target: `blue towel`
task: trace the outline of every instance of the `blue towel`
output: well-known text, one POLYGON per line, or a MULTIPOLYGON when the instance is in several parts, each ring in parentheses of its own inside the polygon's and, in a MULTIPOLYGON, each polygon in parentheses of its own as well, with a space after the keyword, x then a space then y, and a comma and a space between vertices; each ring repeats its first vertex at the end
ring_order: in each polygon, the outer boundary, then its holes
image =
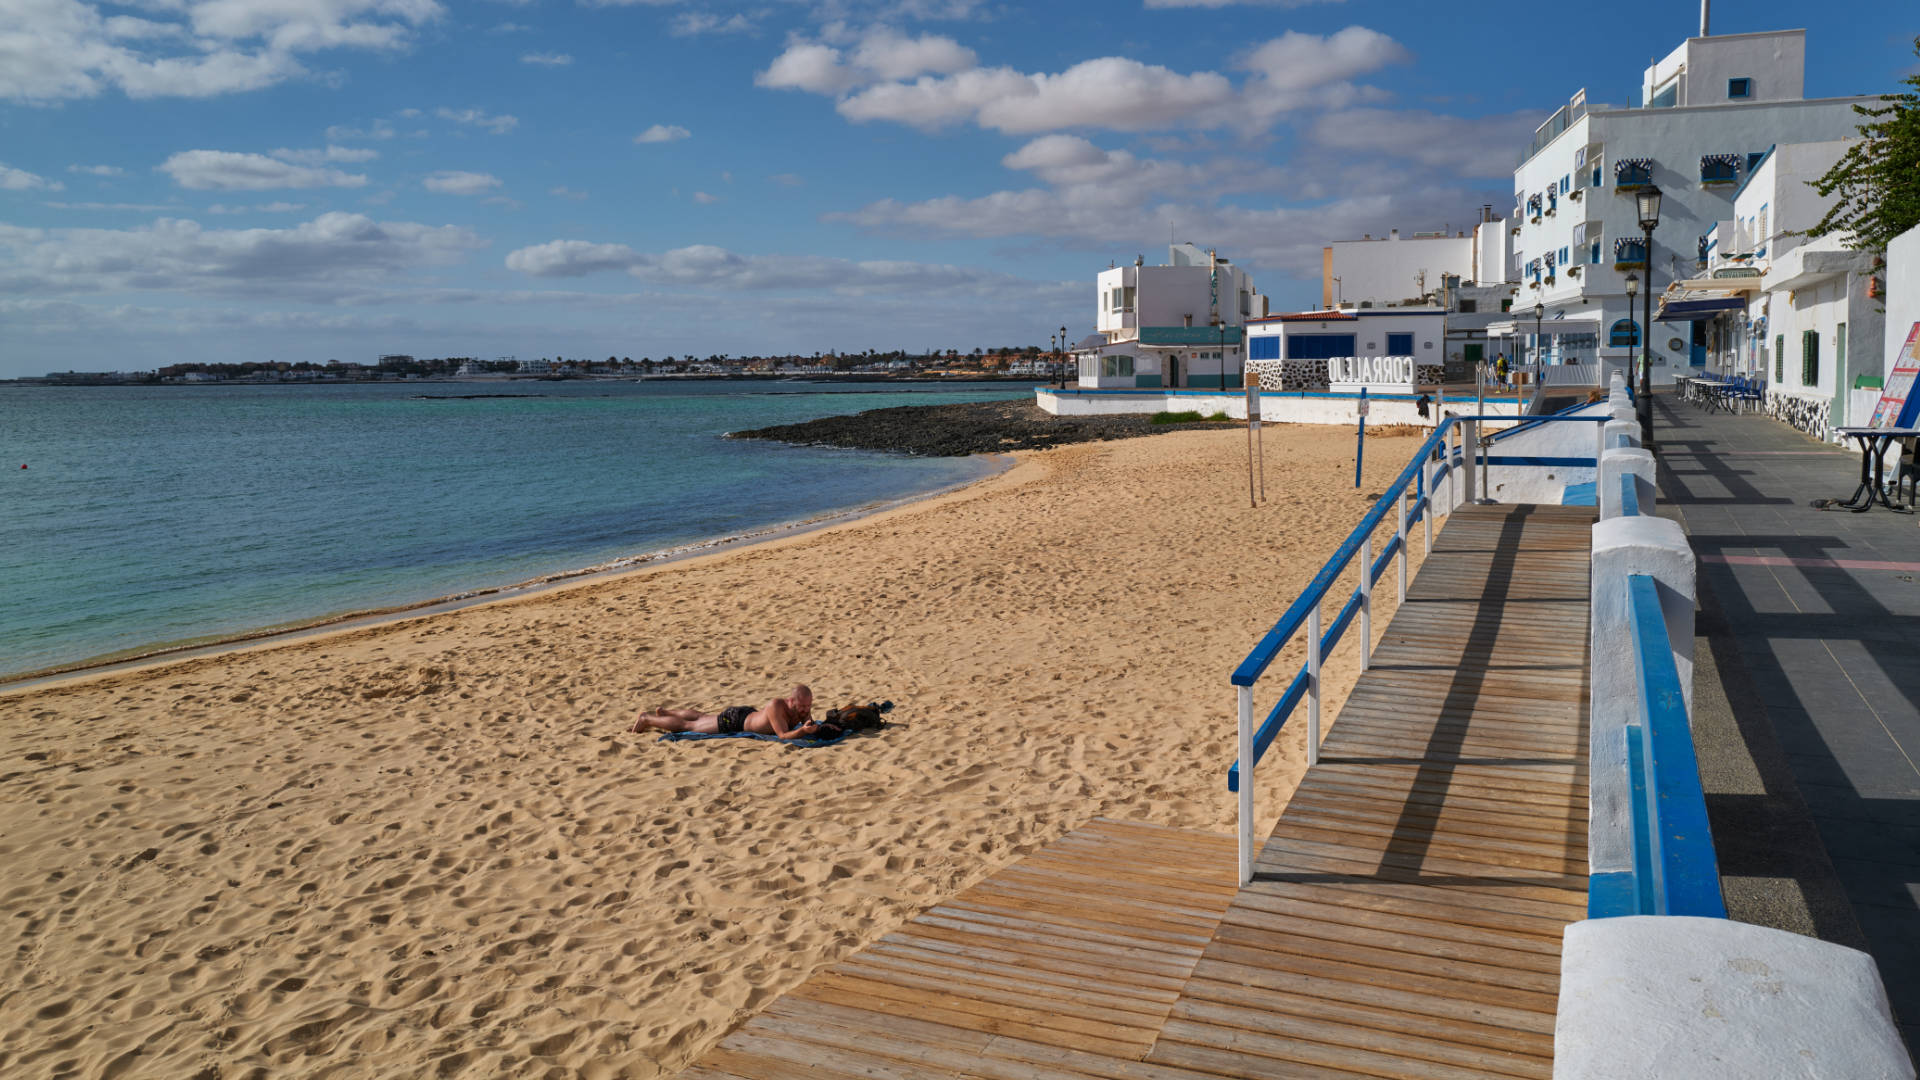
POLYGON ((656 741, 677 741, 723 739, 749 739, 775 742, 798 748, 812 748, 832 745, 845 739, 848 733, 844 730, 834 738, 781 739, 777 736, 749 732, 717 733, 676 732, 663 735, 656 741))

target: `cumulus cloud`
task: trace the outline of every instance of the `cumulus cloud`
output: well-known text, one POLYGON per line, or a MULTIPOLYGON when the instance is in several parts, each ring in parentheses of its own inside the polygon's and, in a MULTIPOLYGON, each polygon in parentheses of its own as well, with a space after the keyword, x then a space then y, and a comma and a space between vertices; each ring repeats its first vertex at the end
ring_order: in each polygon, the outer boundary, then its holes
POLYGON ((341 170, 305 166, 259 154, 206 150, 191 150, 172 154, 158 169, 170 175, 178 186, 193 190, 261 190, 287 188, 363 187, 368 180, 364 175, 347 173, 341 170))
POLYGON ((551 188, 548 193, 553 196, 581 202, 589 197, 588 192, 573 190, 563 185, 551 188))
POLYGON ((378 152, 369 148, 351 148, 331 144, 323 148, 315 149, 278 149, 268 152, 271 157, 296 164, 314 166, 345 163, 361 163, 377 159, 378 152))
POLYGON ((509 115, 490 115, 477 108, 458 110, 442 107, 435 110, 435 115, 442 119, 449 120, 464 126, 478 127, 497 135, 503 135, 513 130, 519 123, 516 117, 509 115))
POLYGON ((250 213, 291 213, 306 209, 306 204, 277 201, 269 203, 248 205, 211 204, 207 209, 208 214, 227 215, 250 213))
POLYGON ((432 174, 423 180, 422 185, 429 192, 467 196, 487 194, 503 182, 490 174, 461 171, 443 170, 432 174))
POLYGON ((28 171, 9 167, 0 162, 0 190, 11 191, 19 191, 40 189, 54 191, 63 190, 64 185, 57 181, 52 181, 28 171))
POLYGON ((1346 107, 1383 98, 1384 92, 1352 82, 1357 76, 1409 58, 1405 49, 1388 36, 1356 25, 1327 36, 1290 32, 1250 50, 1237 66, 1247 74, 1238 86, 1227 74, 1211 71, 1180 72, 1127 57, 1109 56, 1085 60, 1057 73, 1025 73, 1006 66, 980 67, 973 52, 944 37, 909 38, 884 28, 866 31, 847 49, 823 41, 795 40, 755 80, 760 86, 804 91, 838 98, 836 109, 850 121, 892 121, 928 130, 962 122, 1017 135, 1078 128, 1129 131, 1236 129, 1265 130, 1283 113, 1311 107, 1346 107))
POLYGON ((412 268, 454 261, 486 243, 465 227, 375 221, 359 214, 327 213, 303 224, 277 229, 211 230, 191 220, 163 218, 148 226, 130 229, 23 229, 0 226, 0 289, 18 295, 151 291, 253 294, 274 293, 314 300, 336 297, 344 290, 370 287, 412 268))
POLYGON ((675 36, 694 36, 704 34, 746 33, 754 29, 754 22, 745 15, 737 13, 725 18, 709 13, 683 12, 674 16, 669 25, 669 32, 675 36))
POLYGON ((1515 152, 1544 119, 1543 113, 1527 111, 1473 118, 1437 114, 1421 110, 1391 110, 1362 108, 1325 114, 1310 128, 1310 138, 1324 146, 1405 159, 1458 176, 1490 179, 1511 176, 1515 152))
POLYGON ((654 124, 634 138, 636 144, 651 144, 672 142, 688 138, 692 134, 687 128, 676 125, 654 124))
POLYGON ((755 78, 756 84, 767 88, 794 89, 833 96, 855 87, 880 81, 906 79, 925 74, 955 74, 977 66, 977 54, 947 37, 935 35, 908 37, 886 27, 876 27, 859 36, 849 55, 830 44, 796 39, 755 78))
POLYGON ((562 53, 529 53, 521 56, 520 60, 524 64, 559 67, 573 65, 574 59, 570 54, 562 53))
POLYGON ((692 194, 692 198, 695 203, 702 205, 711 205, 720 201, 720 197, 701 191, 697 191, 692 194))
POLYGON ((103 14, 99 7, 79 0, 12 0, 6 32, 0 35, 0 99, 36 103, 91 97, 116 89, 130 97, 203 97, 258 89, 308 74, 300 55, 330 49, 398 50, 409 45, 415 29, 442 16, 446 10, 435 0, 279 0, 270 4, 242 0, 153 0, 135 5, 148 17, 103 14))
POLYGON ((160 212, 179 209, 178 207, 159 204, 153 204, 94 202, 76 202, 48 201, 43 204, 49 208, 69 211, 160 212))
POLYGON ((573 240, 557 240, 513 251, 506 258, 507 268, 536 277, 579 277, 598 273, 621 272, 654 284, 734 290, 828 290, 837 294, 908 293, 930 289, 969 291, 1033 285, 1003 273, 948 265, 886 260, 859 261, 822 256, 742 255, 713 245, 694 245, 656 254, 637 251, 627 245, 573 240))
POLYGON ((346 141, 361 139, 388 140, 394 138, 397 133, 392 124, 385 120, 375 120, 364 128, 341 125, 329 126, 324 133, 329 142, 346 141))
POLYGON ((73 164, 66 167, 69 173, 92 175, 102 177, 107 177, 124 175, 124 168, 108 165, 85 165, 73 164))

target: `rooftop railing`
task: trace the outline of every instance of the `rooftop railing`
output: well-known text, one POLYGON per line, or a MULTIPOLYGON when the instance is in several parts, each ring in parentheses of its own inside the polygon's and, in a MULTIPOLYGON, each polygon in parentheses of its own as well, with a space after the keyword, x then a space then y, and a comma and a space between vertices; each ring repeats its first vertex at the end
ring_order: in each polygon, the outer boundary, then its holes
POLYGON ((1297 599, 1231 674, 1237 697, 1238 754, 1228 776, 1228 789, 1237 793, 1239 880, 1243 885, 1252 879, 1255 813, 1252 778, 1257 765, 1303 700, 1308 703, 1308 765, 1318 764, 1321 729, 1321 664, 1358 616, 1360 667, 1364 672, 1371 664, 1371 612, 1373 587, 1390 566, 1397 566, 1397 598, 1404 602, 1408 577, 1408 529, 1424 523, 1427 551, 1432 546, 1434 501, 1441 479, 1448 482, 1447 506, 1476 501, 1475 466, 1564 468, 1593 467, 1598 472, 1607 413, 1583 415, 1558 414, 1534 418, 1502 435, 1561 421, 1598 424, 1592 457, 1545 457, 1491 454, 1481 445, 1480 426, 1487 421, 1510 421, 1512 417, 1486 416, 1445 417, 1297 599), (1257 729, 1254 723, 1254 694, 1257 684, 1282 651, 1304 628, 1308 656, 1257 729), (1357 583, 1328 628, 1322 628, 1322 604, 1357 556, 1361 559, 1357 583), (1372 537, 1392 512, 1396 521, 1393 536, 1374 557, 1372 537))

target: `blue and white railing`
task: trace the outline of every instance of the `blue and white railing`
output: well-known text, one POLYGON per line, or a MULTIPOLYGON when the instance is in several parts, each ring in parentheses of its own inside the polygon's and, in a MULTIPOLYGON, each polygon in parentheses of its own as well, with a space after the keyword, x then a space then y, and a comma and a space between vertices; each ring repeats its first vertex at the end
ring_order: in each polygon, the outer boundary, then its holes
POLYGON ((1513 469, 1593 469, 1598 476, 1614 415, 1590 410, 1539 417, 1482 443, 1480 428, 1485 421, 1508 422, 1510 417, 1483 416, 1445 417, 1358 525, 1232 674, 1237 700, 1238 754, 1228 776, 1228 788, 1238 794, 1238 854, 1240 883, 1250 882, 1253 873, 1255 813, 1253 771, 1302 700, 1308 703, 1307 763, 1318 764, 1321 736, 1321 668, 1324 660, 1358 616, 1360 667, 1370 667, 1372 590, 1390 565, 1398 565, 1397 598, 1404 602, 1408 576, 1408 534, 1413 524, 1424 524, 1427 550, 1431 550, 1435 510, 1479 501, 1477 470, 1497 465, 1510 474, 1513 469), (1570 422, 1595 424, 1596 432, 1591 456, 1494 454, 1495 443, 1523 430, 1570 422), (1258 728, 1253 721, 1256 685, 1281 652, 1304 628, 1307 657, 1258 728), (1361 562, 1355 586, 1328 628, 1322 628, 1322 605, 1357 556, 1361 562), (1392 511, 1396 522, 1392 538, 1374 556, 1374 535, 1392 511))

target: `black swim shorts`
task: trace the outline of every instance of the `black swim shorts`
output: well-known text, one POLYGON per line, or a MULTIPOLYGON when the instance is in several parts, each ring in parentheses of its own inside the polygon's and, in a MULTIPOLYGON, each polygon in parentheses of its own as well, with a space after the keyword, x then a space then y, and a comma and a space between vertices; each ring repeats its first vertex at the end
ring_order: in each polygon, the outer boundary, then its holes
POLYGON ((734 706, 722 710, 718 715, 718 732, 722 734, 731 734, 743 732, 745 720, 754 712, 753 706, 734 706))

